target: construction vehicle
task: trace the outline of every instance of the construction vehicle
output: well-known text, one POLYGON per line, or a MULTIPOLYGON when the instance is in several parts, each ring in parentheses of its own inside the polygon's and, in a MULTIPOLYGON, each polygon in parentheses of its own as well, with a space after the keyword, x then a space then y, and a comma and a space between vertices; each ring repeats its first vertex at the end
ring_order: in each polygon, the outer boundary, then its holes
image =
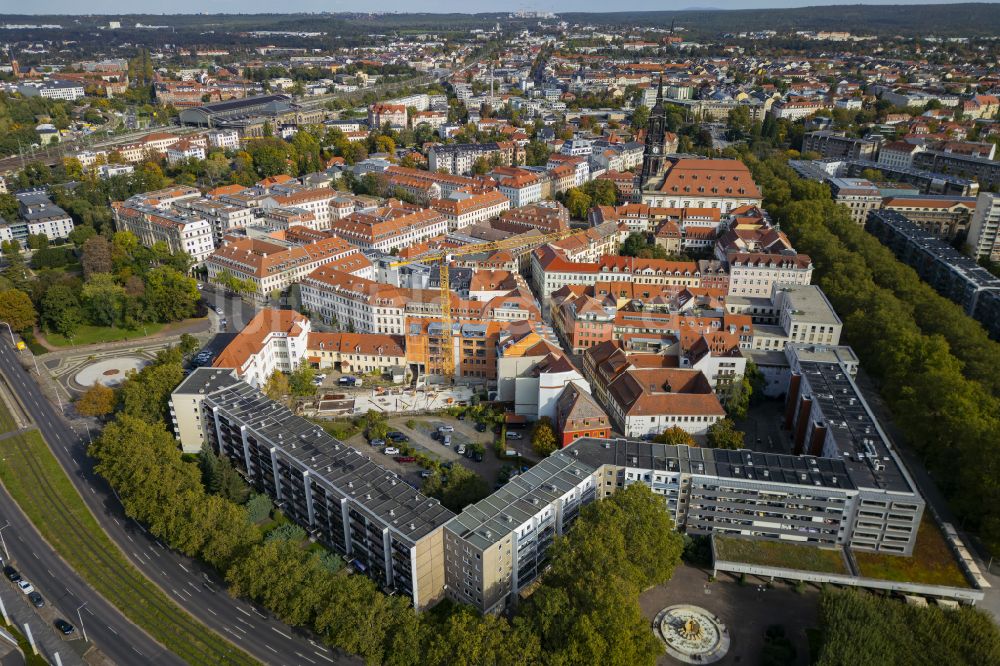
POLYGON ((568 228, 560 231, 525 238, 521 237, 432 251, 415 258, 391 263, 389 267, 394 268, 417 263, 430 264, 439 263, 442 330, 446 333, 442 335, 440 372, 443 377, 454 379, 455 373, 453 350, 451 305, 448 267, 454 257, 464 256, 492 251, 521 248, 527 245, 542 244, 558 241, 579 231, 568 228))

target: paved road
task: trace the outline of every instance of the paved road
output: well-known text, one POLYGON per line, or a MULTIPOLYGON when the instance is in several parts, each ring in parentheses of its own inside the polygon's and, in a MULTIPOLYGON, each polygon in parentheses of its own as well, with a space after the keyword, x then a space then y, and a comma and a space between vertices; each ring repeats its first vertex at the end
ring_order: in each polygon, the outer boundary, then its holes
POLYGON ((86 606, 82 611, 83 622, 90 640, 95 642, 108 657, 119 664, 129 664, 141 659, 150 664, 165 665, 180 665, 184 663, 124 617, 118 610, 91 589, 45 542, 13 501, 5 490, 0 490, 0 517, 11 526, 4 529, 4 540, 12 560, 23 576, 35 584, 46 599, 68 615, 68 619, 75 625, 79 625, 75 610, 85 602, 86 606))
MULTIPOLYGON (((215 575, 196 562, 164 548, 135 522, 125 517, 121 506, 106 483, 93 472, 93 461, 86 454, 87 433, 77 433, 42 393, 34 377, 23 370, 15 352, 7 344, 0 344, 0 367, 62 466, 67 472, 103 528, 142 573, 159 585, 169 596, 201 621, 264 663, 275 664, 360 664, 355 658, 338 654, 316 644, 308 637, 280 622, 262 615, 249 603, 229 596, 215 575)), ((105 608, 99 610, 98 606, 109 606, 90 591, 78 588, 74 598, 85 600, 103 622, 92 623, 113 626, 119 634, 93 634, 87 626, 91 639, 110 655, 119 644, 130 643, 144 653, 147 663, 180 663, 176 657, 160 648, 157 654, 145 633, 105 608)), ((47 564, 56 574, 56 579, 74 575, 65 564, 56 569, 51 555, 47 564)), ((41 558, 44 544, 36 541, 32 548, 41 558)), ((135 655, 130 659, 113 658, 121 664, 135 663, 135 655)), ((11 529, 3 533, 9 544, 11 529)), ((12 512, 1 507, 5 518, 12 512)), ((39 578, 34 570, 29 576, 39 578)))

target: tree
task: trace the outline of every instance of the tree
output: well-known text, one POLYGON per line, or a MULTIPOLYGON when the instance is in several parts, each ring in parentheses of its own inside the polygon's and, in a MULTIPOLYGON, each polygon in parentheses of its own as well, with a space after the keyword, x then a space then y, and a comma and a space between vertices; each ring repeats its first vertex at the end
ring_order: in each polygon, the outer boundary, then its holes
POLYGON ((111 244, 105 236, 96 235, 84 240, 82 247, 82 258, 81 262, 85 280, 95 273, 110 273, 113 269, 111 244))
POLYGON ((315 394, 316 388, 313 382, 315 375, 315 370, 307 364, 302 364, 289 375, 289 387, 292 395, 297 396, 310 396, 315 394))
POLYGON ((373 410, 369 410, 365 416, 365 429, 368 439, 384 439, 388 433, 389 427, 385 416, 380 412, 373 410))
POLYGON ((180 339, 178 347, 183 356, 187 356, 200 348, 201 345, 197 338, 190 334, 184 332, 180 339))
POLYGON ((84 416, 98 417, 102 417, 107 415, 114 411, 117 399, 114 390, 96 381, 76 402, 75 405, 77 412, 84 416))
POLYGON ((531 441, 534 452, 541 457, 546 457, 559 448, 550 417, 542 416, 536 423, 533 431, 531 441))
POLYGON ((708 445, 713 448, 718 448, 736 450, 744 448, 744 433, 736 429, 732 420, 725 418, 712 424, 708 429, 707 437, 708 445))
POLYGON ((41 250, 47 248, 49 245, 49 238, 44 234, 29 234, 27 242, 29 248, 35 250, 41 250))
POLYGON ((565 205, 573 219, 586 219, 587 215, 592 203, 590 197, 580 189, 575 187, 566 190, 565 205))
POLYGON ((55 284, 48 288, 41 302, 41 320, 44 327, 49 330, 54 331, 66 337, 71 337, 83 322, 83 313, 78 300, 72 288, 62 284, 55 284))
POLYGON ((276 369, 268 379, 264 387, 264 392, 267 397, 276 401, 281 401, 291 394, 291 391, 287 375, 276 369))
POLYGON ((28 294, 18 289, 6 289, 0 292, 0 321, 6 322, 15 331, 26 331, 32 329, 37 320, 37 313, 28 294))
POLYGON ((694 438, 686 431, 678 426, 672 426, 656 436, 655 441, 659 443, 670 445, 679 445, 696 446, 694 438))
POLYGON ((465 507, 482 499, 488 495, 489 491, 484 480, 477 474, 457 464, 444 476, 437 474, 431 476, 424 483, 423 492, 429 496, 437 498, 443 506, 454 512, 459 512, 465 507))
POLYGON ((473 164, 472 171, 473 175, 482 175, 487 173, 490 169, 490 161, 484 156, 479 156, 473 164))
POLYGON ((7 192, 2 192, 0 195, 0 218, 10 221, 17 217, 19 208, 18 200, 11 194, 7 192))
POLYGON ((112 275, 108 273, 93 273, 83 286, 81 293, 82 303, 92 323, 99 326, 114 326, 120 324, 122 319, 125 296, 125 290, 117 283, 112 275))
POLYGON ((736 419, 742 419, 746 417, 748 411, 753 390, 750 377, 745 372, 744 375, 731 385, 729 394, 726 399, 725 408, 729 417, 736 419))
POLYGON ((631 125, 634 130, 644 129, 647 125, 650 114, 650 109, 644 105, 640 104, 635 109, 632 114, 631 125))
POLYGON ((146 278, 145 295, 145 302, 157 319, 162 322, 179 321, 193 316, 196 310, 196 305, 201 296, 195 280, 170 267, 161 266, 150 271, 146 278))
POLYGON ((147 366, 137 373, 131 373, 120 387, 119 392, 122 409, 126 414, 154 423, 159 421, 165 423, 168 417, 168 401, 170 393, 174 390, 184 377, 183 370, 179 362, 155 363, 147 366))

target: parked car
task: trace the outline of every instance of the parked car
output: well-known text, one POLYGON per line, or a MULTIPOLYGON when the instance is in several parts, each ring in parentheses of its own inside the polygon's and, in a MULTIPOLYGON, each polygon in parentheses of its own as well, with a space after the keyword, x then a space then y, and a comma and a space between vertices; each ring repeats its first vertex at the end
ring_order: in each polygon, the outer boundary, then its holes
POLYGON ((416 461, 416 458, 413 456, 395 456, 395 460, 400 463, 411 463, 416 461))
POLYGON ((518 455, 516 450, 512 449, 506 449, 505 452, 505 456, 508 457, 515 457, 518 455))
POLYGON ((338 385, 343 386, 355 386, 357 380, 353 377, 347 376, 343 376, 338 379, 338 385))
POLYGON ((456 452, 460 455, 464 455, 466 452, 466 446, 463 444, 458 444, 456 447, 456 452))
POLYGON ((438 431, 444 433, 449 433, 454 432, 455 428, 453 426, 447 425, 442 425, 438 427, 438 431))
POLYGON ((482 433, 482 432, 486 432, 488 426, 484 423, 477 423, 475 427, 476 431, 482 433))
POLYGON ((54 626, 64 635, 70 635, 75 631, 75 627, 67 621, 63 619, 59 618, 54 621, 54 626))
POLYGON ((387 434, 387 439, 395 443, 401 443, 408 442, 409 440, 408 436, 401 432, 397 431, 392 431, 387 434))
POLYGON ((384 454, 392 456, 397 455, 401 452, 398 448, 394 447, 387 447, 384 450, 384 454))
POLYGON ((17 570, 13 567, 9 565, 3 567, 3 573, 10 581, 15 582, 21 580, 21 576, 17 570))
POLYGON ((433 474, 433 472, 429 470, 422 470, 420 473, 420 477, 425 479, 431 477, 433 474))
POLYGON ((26 580, 21 580, 17 581, 17 585, 20 590, 26 595, 27 595, 35 591, 35 590, 32 584, 26 580))
POLYGON ((521 433, 514 431, 506 431, 506 439, 517 440, 521 440, 523 437, 521 433))
POLYGON ((316 373, 313 378, 321 381, 326 379, 327 375, 323 373, 316 373))
POLYGON ((222 315, 225 313, 221 307, 216 307, 215 310, 216 314, 221 316, 222 315))
POLYGON ((199 282, 197 285, 196 284, 198 290, 202 290, 204 288, 204 284, 199 282))
POLYGON ((36 591, 28 594, 28 597, 32 604, 37 608, 44 607, 45 603, 43 597, 36 591))
POLYGON ((463 412, 458 415, 457 418, 459 421, 463 421, 466 420, 466 414, 463 412))
POLYGON ((431 438, 435 440, 440 440, 442 437, 442 433, 438 431, 433 431, 431 434, 431 438))
POLYGON ((370 441, 370 445, 376 447, 384 447, 386 443, 385 439, 377 438, 370 441))
POLYGON ((474 460, 477 462, 483 462, 484 458, 483 454, 482 453, 477 451, 474 455, 474 460))
POLYGON ((443 445, 447 447, 451 445, 451 435, 446 434, 442 434, 441 437, 441 441, 443 445))

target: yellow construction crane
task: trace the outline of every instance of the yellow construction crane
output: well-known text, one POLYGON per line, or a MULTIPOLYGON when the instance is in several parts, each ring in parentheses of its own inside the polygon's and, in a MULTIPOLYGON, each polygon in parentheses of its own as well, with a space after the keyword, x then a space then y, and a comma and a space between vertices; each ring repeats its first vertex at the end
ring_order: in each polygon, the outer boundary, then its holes
MULTIPOLYGON (((455 372, 453 351, 451 306, 448 268, 453 257, 507 249, 517 249, 528 245, 558 241, 577 232, 568 228, 564 230, 527 238, 521 237, 432 251, 415 258, 391 263, 389 267, 394 268, 417 263, 439 263, 441 304, 442 338, 442 353, 441 372, 444 377, 454 377, 455 372)), ((428 366, 430 360, 428 355, 428 366)))

